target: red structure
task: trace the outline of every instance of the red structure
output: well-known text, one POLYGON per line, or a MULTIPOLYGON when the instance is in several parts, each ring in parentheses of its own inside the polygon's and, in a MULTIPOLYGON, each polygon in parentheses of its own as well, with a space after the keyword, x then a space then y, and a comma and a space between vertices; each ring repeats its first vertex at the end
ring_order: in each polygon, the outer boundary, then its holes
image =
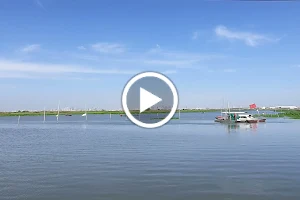
POLYGON ((249 105, 250 109, 254 109, 257 108, 256 104, 254 102, 253 104, 249 105))

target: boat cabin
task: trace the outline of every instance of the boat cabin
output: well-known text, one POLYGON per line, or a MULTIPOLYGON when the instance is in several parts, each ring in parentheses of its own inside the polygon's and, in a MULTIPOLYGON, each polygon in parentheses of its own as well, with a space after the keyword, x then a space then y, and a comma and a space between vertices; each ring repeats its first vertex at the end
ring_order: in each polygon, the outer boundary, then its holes
POLYGON ((251 118, 253 116, 250 114, 239 114, 239 116, 238 114, 239 118, 251 118))
POLYGON ((228 120, 228 119, 234 121, 242 117, 248 118, 246 117, 250 115, 245 113, 247 112, 222 112, 222 114, 227 114, 224 118, 228 120))

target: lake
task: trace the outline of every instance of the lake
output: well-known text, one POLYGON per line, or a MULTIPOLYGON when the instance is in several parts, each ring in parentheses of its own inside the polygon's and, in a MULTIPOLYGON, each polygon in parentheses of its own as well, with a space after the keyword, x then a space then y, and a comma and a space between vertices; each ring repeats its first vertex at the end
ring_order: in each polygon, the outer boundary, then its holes
POLYGON ((300 120, 295 120, 278 118, 268 119, 266 123, 254 124, 242 124, 238 126, 215 123, 213 118, 220 113, 182 113, 180 120, 172 120, 166 125, 160 128, 148 130, 134 125, 124 117, 114 114, 110 120, 109 115, 88 115, 88 120, 80 116, 61 116, 57 124, 55 116, 48 116, 43 125, 43 116, 21 117, 19 126, 17 117, 0 117, 0 200, 17 199, 52 200, 56 199, 73 200, 82 199, 86 200, 107 199, 117 200, 156 199, 206 199, 210 200, 221 199, 231 200, 274 199, 283 200, 300 198, 300 120))

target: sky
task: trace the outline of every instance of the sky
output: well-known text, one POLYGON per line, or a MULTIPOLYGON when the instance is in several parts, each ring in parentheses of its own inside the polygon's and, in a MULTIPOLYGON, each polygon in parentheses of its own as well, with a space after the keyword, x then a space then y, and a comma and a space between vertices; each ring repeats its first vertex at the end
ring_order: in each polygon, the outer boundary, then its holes
POLYGON ((247 106, 255 102, 258 106, 291 105, 300 106, 300 58, 299 54, 300 40, 300 3, 291 1, 284 2, 230 1, 201 1, 153 0, 149 1, 83 0, 74 1, 68 0, 2 0, 0 4, 0 102, 0 110, 49 109, 56 108, 59 100, 62 107, 84 108, 85 104, 89 107, 95 107, 103 109, 121 109, 121 93, 127 81, 136 74, 145 71, 155 71, 163 73, 173 81, 179 92, 179 108, 192 107, 221 107, 224 99, 234 106, 247 106))

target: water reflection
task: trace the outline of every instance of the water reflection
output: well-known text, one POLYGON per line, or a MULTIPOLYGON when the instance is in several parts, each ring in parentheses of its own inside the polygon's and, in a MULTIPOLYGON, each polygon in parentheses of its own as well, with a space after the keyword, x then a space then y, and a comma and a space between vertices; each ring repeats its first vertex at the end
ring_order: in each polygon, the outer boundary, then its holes
POLYGON ((257 123, 237 123, 235 124, 229 124, 225 125, 226 128, 228 133, 232 132, 241 131, 239 130, 244 130, 248 131, 249 130, 253 131, 257 131, 258 125, 257 123))
POLYGON ((87 128, 87 124, 83 124, 81 125, 82 129, 86 130, 87 128))

